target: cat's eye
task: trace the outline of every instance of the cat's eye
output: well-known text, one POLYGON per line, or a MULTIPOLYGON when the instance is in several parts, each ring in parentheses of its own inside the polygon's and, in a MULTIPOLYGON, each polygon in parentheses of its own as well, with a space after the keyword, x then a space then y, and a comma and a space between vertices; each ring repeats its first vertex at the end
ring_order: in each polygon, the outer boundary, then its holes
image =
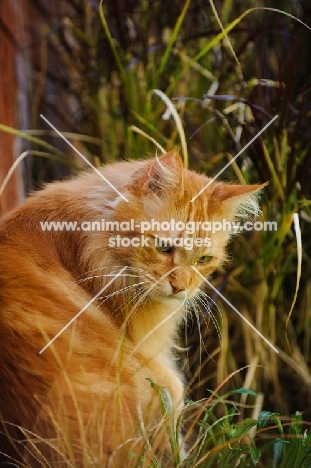
POLYGON ((203 264, 208 262, 211 258, 212 257, 208 255, 204 255, 200 257, 199 258, 197 261, 199 263, 203 264))
POLYGON ((160 250, 158 251, 163 252, 170 253, 172 250, 173 249, 172 246, 168 245, 165 246, 165 245, 161 246, 157 246, 157 250, 160 250))
POLYGON ((171 253, 173 248, 172 245, 164 240, 157 238, 156 239, 155 245, 158 251, 165 253, 171 253))

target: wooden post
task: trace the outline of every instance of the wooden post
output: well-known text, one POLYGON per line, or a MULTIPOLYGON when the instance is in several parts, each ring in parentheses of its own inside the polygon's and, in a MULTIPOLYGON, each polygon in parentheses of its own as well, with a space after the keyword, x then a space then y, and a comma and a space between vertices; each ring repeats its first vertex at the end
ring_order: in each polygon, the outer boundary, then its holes
MULTIPOLYGON (((33 25, 36 20, 36 11, 30 0, 19 0, 19 2, 10 1, 0 2, 0 123, 16 129, 27 128, 29 124, 29 106, 27 88, 29 80, 30 61, 28 57, 28 49, 31 42, 31 34, 30 21, 33 25)), ((14 172, 0 198, 0 217, 23 201, 25 194, 25 170, 27 166, 27 159, 14 172)), ((0 187, 11 166, 19 155, 28 148, 28 143, 0 129, 0 187)))

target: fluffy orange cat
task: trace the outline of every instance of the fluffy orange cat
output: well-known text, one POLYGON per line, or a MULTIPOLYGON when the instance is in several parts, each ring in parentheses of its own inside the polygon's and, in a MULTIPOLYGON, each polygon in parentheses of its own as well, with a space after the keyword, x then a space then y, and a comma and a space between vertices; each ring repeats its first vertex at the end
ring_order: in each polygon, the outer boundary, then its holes
POLYGON ((213 234, 202 227, 201 222, 232 220, 258 212, 256 196, 261 187, 227 184, 213 181, 195 201, 190 200, 210 181, 207 177, 183 168, 181 158, 173 151, 158 159, 115 163, 99 170, 127 200, 123 198, 95 172, 88 172, 64 182, 53 183, 34 195, 0 222, 0 347, 1 351, 0 384, 0 461, 12 461, 20 466, 75 467, 137 466, 140 454, 144 453, 145 461, 139 466, 147 466, 155 455, 161 460, 162 466, 171 466, 169 445, 159 397, 159 387, 152 388, 149 379, 168 390, 172 400, 171 422, 175 422, 183 409, 184 382, 173 355, 178 327, 185 313, 187 303, 198 296, 202 279, 197 271, 207 278, 225 260, 225 248, 231 233, 227 229, 213 234), (88 230, 91 222, 115 221, 125 227, 134 220, 128 230, 88 230), (78 230, 44 230, 43 222, 77 221, 78 230), (181 223, 195 222, 193 233, 178 229, 162 230, 171 220, 181 223), (144 238, 140 245, 142 224, 145 228, 149 222, 151 227, 144 232, 144 238), (200 241, 182 245, 186 238, 200 241), (152 220, 162 225, 151 226, 152 220))

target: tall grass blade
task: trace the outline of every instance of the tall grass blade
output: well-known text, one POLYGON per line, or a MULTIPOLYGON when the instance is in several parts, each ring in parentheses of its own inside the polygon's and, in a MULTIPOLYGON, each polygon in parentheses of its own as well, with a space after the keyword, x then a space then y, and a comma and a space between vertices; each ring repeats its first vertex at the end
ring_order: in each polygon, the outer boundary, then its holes
POLYGON ((155 76, 154 81, 153 87, 156 88, 158 84, 159 77, 160 77, 166 65, 174 44, 175 43, 177 38, 183 22, 187 11, 189 7, 191 0, 186 0, 186 1, 182 10, 182 11, 177 20, 174 28, 171 34, 164 54, 161 61, 158 69, 155 76))
POLYGON ((183 159, 185 168, 188 168, 189 163, 188 152, 185 134, 183 126, 179 115, 173 103, 172 102, 165 93, 158 89, 154 89, 150 92, 154 94, 155 94, 161 98, 164 102, 166 104, 167 108, 174 120, 180 137, 183 159))
POLYGON ((295 292, 292 304, 286 320, 286 326, 287 326, 291 317, 292 312, 296 302, 298 293, 301 276, 302 256, 302 244, 301 231, 299 221, 299 214, 297 213, 293 213, 293 218, 294 228, 296 236, 297 248, 297 258, 298 262, 297 266, 296 285, 295 292))

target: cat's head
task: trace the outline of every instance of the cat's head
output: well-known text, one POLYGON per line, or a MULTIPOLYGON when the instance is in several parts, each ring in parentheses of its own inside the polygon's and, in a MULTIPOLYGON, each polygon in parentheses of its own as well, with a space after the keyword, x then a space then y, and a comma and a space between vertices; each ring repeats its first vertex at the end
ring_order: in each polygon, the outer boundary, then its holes
POLYGON ((207 277, 226 260, 226 246, 230 237, 234 232, 230 223, 256 217, 259 211, 257 196, 263 185, 237 185, 218 182, 184 168, 180 157, 174 150, 161 157, 146 161, 134 173, 128 185, 126 195, 128 202, 121 200, 115 208, 114 219, 120 223, 133 220, 130 231, 119 231, 119 242, 111 243, 111 248, 115 257, 135 269, 139 280, 150 290, 150 297, 157 300, 169 300, 176 299, 183 300, 194 295, 203 281, 202 276, 207 277))

